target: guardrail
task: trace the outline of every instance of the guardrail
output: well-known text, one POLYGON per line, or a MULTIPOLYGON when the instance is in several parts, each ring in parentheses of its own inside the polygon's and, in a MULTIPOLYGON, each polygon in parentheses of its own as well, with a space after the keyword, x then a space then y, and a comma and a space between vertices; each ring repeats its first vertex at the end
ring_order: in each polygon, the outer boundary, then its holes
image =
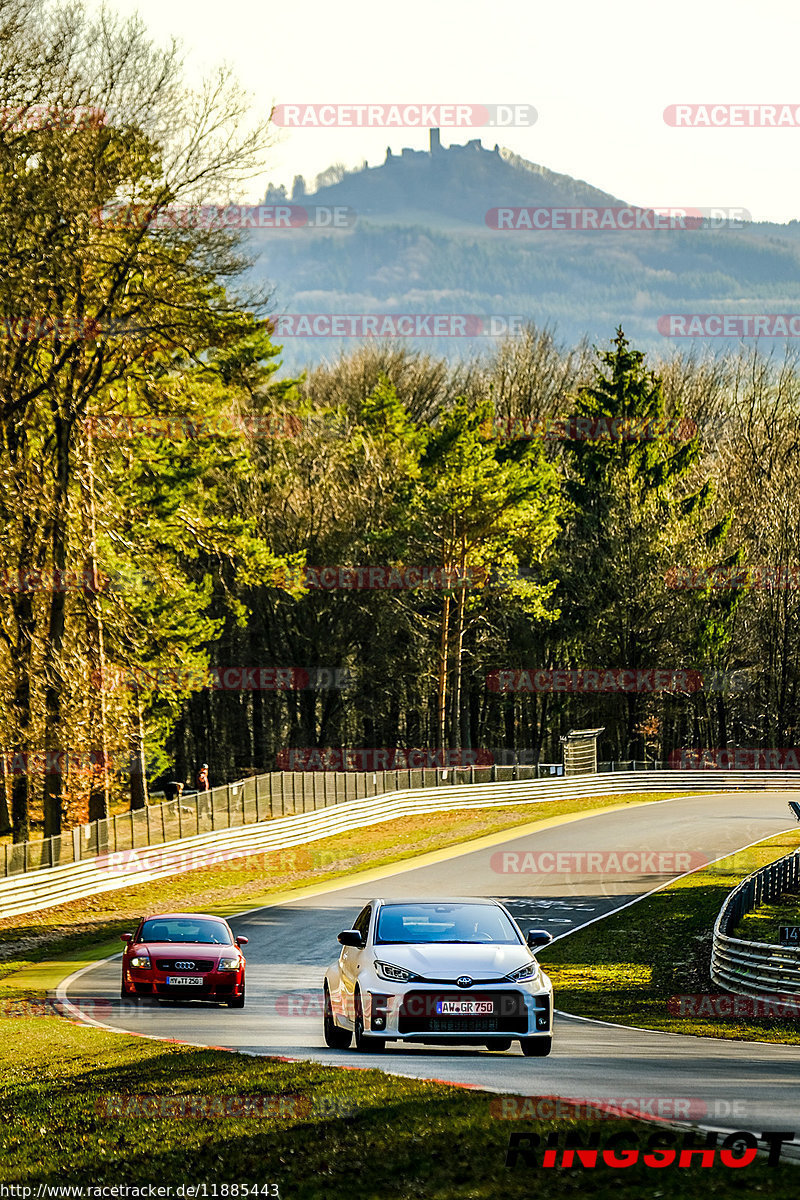
POLYGON ((275 816, 310 811, 345 802, 401 790, 488 782, 538 779, 558 774, 563 768, 553 764, 453 768, 434 768, 357 772, 271 772, 204 791, 185 794, 179 799, 119 814, 75 828, 66 833, 42 840, 5 844, 0 855, 0 878, 68 864, 102 853, 159 844, 178 838, 259 822, 275 816))
POLYGON ((584 776, 568 780, 548 780, 442 787, 435 798, 430 789, 412 789, 333 806, 313 812, 268 820, 255 824, 210 832, 153 846, 117 851, 0 881, 0 918, 45 908, 68 901, 256 853, 278 851, 403 816, 464 808, 475 810, 575 798, 652 791, 800 788, 800 778, 793 772, 738 772, 726 771, 674 771, 584 776))
POLYGON ((751 941, 731 936, 730 931, 736 928, 745 914, 787 892, 800 893, 800 851, 796 851, 758 870, 745 879, 728 895, 715 923, 713 937, 711 975, 713 982, 729 991, 747 995, 768 996, 800 993, 800 948, 751 941))

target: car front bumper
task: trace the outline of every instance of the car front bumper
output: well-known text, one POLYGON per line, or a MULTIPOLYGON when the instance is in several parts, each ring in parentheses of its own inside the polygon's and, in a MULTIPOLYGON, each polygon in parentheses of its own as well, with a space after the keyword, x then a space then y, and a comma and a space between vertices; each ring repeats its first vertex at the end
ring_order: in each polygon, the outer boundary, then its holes
POLYGON ((377 980, 374 986, 362 990, 364 1005, 364 1023, 367 1034, 392 1040, 417 1041, 485 1041, 489 1038, 515 1038, 552 1035, 553 1015, 552 989, 548 987, 527 988, 511 984, 476 984, 468 990, 446 985, 415 983, 400 988, 377 980), (448 1012, 447 1008, 464 1001, 491 1002, 491 1012, 470 1013, 448 1012))

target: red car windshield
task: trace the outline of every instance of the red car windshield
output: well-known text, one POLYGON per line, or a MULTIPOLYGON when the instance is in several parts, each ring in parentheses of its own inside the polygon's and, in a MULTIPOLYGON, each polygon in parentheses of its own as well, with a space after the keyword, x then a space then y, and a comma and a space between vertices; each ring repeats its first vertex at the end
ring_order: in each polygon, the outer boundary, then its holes
POLYGON ((151 942, 202 943, 228 945, 233 944, 229 929, 219 922, 210 920, 175 918, 154 918, 145 921, 137 940, 141 942, 151 942))

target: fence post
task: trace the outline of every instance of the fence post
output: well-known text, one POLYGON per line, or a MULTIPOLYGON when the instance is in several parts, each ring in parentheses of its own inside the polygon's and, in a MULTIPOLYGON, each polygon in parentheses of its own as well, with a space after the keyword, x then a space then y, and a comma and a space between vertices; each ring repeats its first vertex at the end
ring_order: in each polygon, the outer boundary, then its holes
POLYGON ((227 828, 230 828, 231 824, 231 807, 232 789, 231 784, 229 781, 226 785, 227 828))
POLYGON ((256 821, 257 823, 261 820, 260 813, 260 784, 261 776, 256 774, 255 781, 255 789, 256 811, 256 821))
MULTIPOLYGON (((161 816, 162 838, 162 844, 166 842, 166 824, 165 803, 160 805, 161 816)), ((179 808, 180 804, 180 792, 176 800, 179 808)))
POLYGON ((73 861, 78 862, 81 860, 81 829, 80 827, 72 829, 73 845, 73 861))
POLYGON ((177 801, 178 832, 179 839, 183 838, 182 825, 182 797, 178 796, 177 801))
POLYGON ((146 830, 147 836, 146 845, 149 846, 152 844, 151 837, 151 822, 150 807, 149 803, 146 807, 146 830))

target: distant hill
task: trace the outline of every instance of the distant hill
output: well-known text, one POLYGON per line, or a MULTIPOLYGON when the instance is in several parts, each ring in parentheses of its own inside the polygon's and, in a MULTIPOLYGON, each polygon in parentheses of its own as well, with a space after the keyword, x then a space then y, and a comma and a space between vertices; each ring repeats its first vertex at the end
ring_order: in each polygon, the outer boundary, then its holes
MULTIPOLYGON (((783 225, 746 223, 712 229, 499 231, 486 225, 486 213, 495 207, 619 208, 627 203, 586 183, 533 164, 504 149, 485 150, 476 139, 465 146, 441 147, 433 130, 430 151, 389 152, 383 165, 347 173, 328 171, 332 180, 309 195, 297 184, 289 201, 296 205, 348 206, 358 214, 355 227, 331 231, 300 229, 253 233, 254 273, 273 284, 276 313, 425 313, 512 316, 554 326, 562 340, 605 342, 620 322, 638 346, 667 353, 687 340, 670 341, 659 332, 658 318, 668 313, 800 313, 800 222, 783 225)), ((287 372, 358 345, 355 338, 279 337, 287 372)), ((416 347, 459 358, 490 347, 491 337, 408 338, 416 347)), ((287 202, 284 189, 269 189, 265 203, 287 202)), ((720 347, 721 338, 697 344, 720 347)))

